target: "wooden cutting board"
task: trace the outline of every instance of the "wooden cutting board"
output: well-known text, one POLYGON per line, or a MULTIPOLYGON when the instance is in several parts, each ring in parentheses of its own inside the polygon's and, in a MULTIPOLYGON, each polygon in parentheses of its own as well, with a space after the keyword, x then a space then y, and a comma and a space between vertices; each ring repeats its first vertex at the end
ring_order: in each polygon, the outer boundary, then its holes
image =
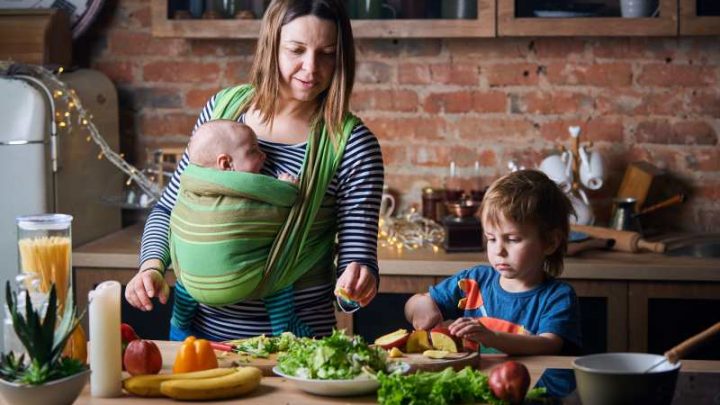
MULTIPOLYGON (((239 354, 219 351, 215 351, 218 361, 220 367, 230 367, 235 365, 246 366, 253 366, 258 368, 262 371, 264 376, 274 376, 272 369, 277 363, 277 354, 271 354, 269 358, 252 358, 254 357, 239 354)), ((172 369, 177 352, 182 342, 168 341, 155 341, 160 349, 163 360, 163 369, 172 369)))
POLYGON ((454 370, 458 371, 467 366, 477 368, 480 363, 480 355, 476 352, 472 353, 450 353, 447 358, 441 359, 435 359, 429 358, 420 354, 406 354, 402 357, 391 359, 393 360, 407 362, 410 366, 410 372, 423 371, 441 371, 451 366, 454 370))

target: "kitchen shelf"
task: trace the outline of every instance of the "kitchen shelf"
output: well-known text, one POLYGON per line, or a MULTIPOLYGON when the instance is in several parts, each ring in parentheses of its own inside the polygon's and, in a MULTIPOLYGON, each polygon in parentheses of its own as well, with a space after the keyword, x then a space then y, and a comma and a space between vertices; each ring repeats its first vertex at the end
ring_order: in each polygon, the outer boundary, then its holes
POLYGON ((698 0, 680 0, 679 8, 680 12, 679 30, 681 35, 720 35, 720 16, 697 16, 697 4, 698 0))
POLYGON ((660 6, 660 16, 656 18, 589 17, 552 18, 530 17, 517 17, 516 8, 516 0, 497 0, 498 14, 498 36, 512 37, 533 36, 676 36, 678 32, 678 0, 659 0, 660 6))
MULTIPOLYGON (((495 14, 496 16, 495 0, 477 0, 478 4, 478 19, 428 19, 408 20, 402 19, 386 20, 352 20, 353 33, 355 38, 439 38, 462 37, 496 37, 495 14)), ((187 20, 176 20, 168 19, 168 0, 152 0, 152 33, 156 37, 208 38, 257 38, 260 30, 260 20, 242 20, 228 19, 206 20, 201 19, 187 20)))

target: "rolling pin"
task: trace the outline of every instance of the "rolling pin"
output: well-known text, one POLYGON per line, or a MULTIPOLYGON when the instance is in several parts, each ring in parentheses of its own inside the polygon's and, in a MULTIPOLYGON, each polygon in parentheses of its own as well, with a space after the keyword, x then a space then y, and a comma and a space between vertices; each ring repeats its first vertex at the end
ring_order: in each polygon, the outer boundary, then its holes
POLYGON ((589 226, 572 224, 571 229, 575 231, 582 232, 590 236, 598 238, 611 239, 615 241, 614 249, 619 251, 635 253, 641 250, 645 250, 658 253, 664 252, 666 248, 665 243, 659 242, 650 242, 643 240, 639 233, 630 231, 624 231, 601 227, 589 226))

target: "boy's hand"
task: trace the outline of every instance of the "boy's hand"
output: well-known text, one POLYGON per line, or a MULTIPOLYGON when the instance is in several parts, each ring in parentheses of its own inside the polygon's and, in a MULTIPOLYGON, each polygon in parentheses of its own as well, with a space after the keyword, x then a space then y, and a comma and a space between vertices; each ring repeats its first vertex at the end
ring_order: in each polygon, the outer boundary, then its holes
POLYGON ((460 337, 469 339, 479 343, 481 343, 487 334, 492 332, 476 319, 463 317, 465 318, 457 318, 448 328, 451 334, 460 337))
POLYGON ((144 270, 136 274, 127 284, 125 290, 125 297, 129 304, 136 308, 144 311, 148 311, 152 310, 152 305, 151 298, 157 296, 162 304, 166 304, 169 293, 169 286, 165 280, 164 276, 157 270, 144 270))
POLYGON ((443 321, 442 315, 438 312, 433 311, 429 311, 429 312, 417 314, 413 319, 412 322, 414 329, 419 330, 429 330, 433 328, 439 324, 443 321))
POLYGON ((405 312, 406 318, 413 326, 417 330, 427 330, 431 329, 443 321, 442 313, 441 312, 431 297, 426 293, 422 294, 416 294, 409 299, 405 306, 405 312))

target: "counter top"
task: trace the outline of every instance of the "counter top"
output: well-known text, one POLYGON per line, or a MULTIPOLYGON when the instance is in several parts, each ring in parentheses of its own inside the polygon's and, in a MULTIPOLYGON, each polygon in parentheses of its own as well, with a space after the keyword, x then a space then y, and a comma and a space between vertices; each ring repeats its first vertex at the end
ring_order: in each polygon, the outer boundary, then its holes
MULTIPOLYGON (((585 252, 565 260, 565 270, 561 278, 572 279, 666 281, 720 281, 720 259, 685 257, 672 257, 654 253, 629 253, 596 250, 585 252)), ((472 253, 446 253, 441 249, 436 252, 429 248, 413 250, 399 250, 389 247, 379 247, 378 256, 381 276, 432 276, 443 277, 453 274, 459 270, 479 264, 487 264, 487 257, 484 252, 472 253)), ((73 267, 84 268, 126 269, 136 271, 142 230, 142 225, 134 225, 74 249, 73 254, 73 267)))
MULTIPOLYGON (((243 404, 368 404, 373 404, 377 402, 375 395, 338 398, 319 396, 305 393, 297 388, 293 382, 279 377, 264 377, 259 388, 250 395, 225 401, 203 402, 204 404, 223 403, 241 400, 243 404)), ((533 386, 546 368, 571 368, 574 357, 552 356, 529 356, 515 358, 527 366, 531 376, 531 386, 533 386)), ((161 398, 149 399, 126 395, 116 398, 95 398, 90 396, 89 384, 84 389, 81 395, 74 404, 78 405, 149 404, 177 404, 178 402, 168 399, 161 398)), ((715 372, 720 371, 720 361, 683 360, 681 370, 687 372, 715 372)), ((163 356, 163 370, 169 370, 175 353, 172 349, 172 343, 164 341, 156 341, 163 356)), ((479 369, 487 373, 495 365, 508 359, 504 356, 489 356, 482 359, 479 369)))

